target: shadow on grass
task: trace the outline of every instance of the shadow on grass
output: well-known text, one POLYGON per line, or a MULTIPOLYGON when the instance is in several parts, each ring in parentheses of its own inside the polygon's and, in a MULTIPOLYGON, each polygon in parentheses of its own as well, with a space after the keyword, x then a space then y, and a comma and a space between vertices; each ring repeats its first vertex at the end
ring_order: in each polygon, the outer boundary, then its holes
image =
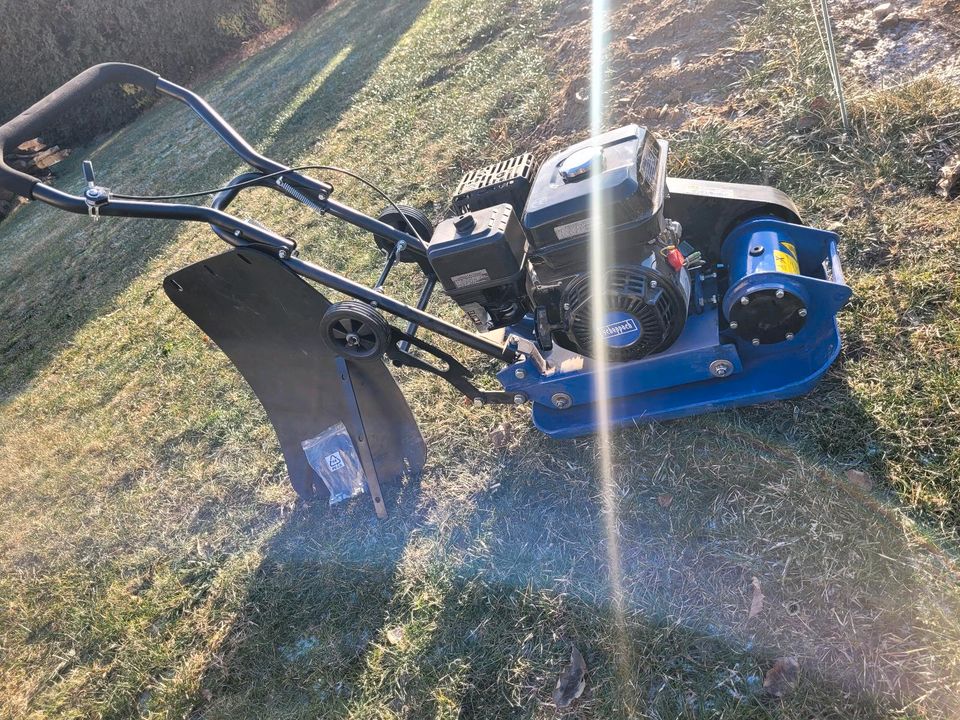
MULTIPOLYGON (((25 207, 0 226, 0 376, 0 398, 10 398, 24 388, 88 321, 101 315, 135 278, 179 236, 180 223, 109 219, 92 228, 49 208, 25 207)), ((427 0, 415 0, 386 8, 374 0, 347 0, 316 17, 305 28, 250 61, 203 93, 254 146, 283 161, 299 156, 316 142, 317 137, 335 126, 383 60, 418 17, 427 0), (279 101, 275 113, 263 108, 264 83, 279 101)), ((189 110, 166 103, 97 148, 81 149, 57 168, 66 188, 75 191, 81 157, 95 157, 101 178, 121 182, 125 191, 152 192, 160 187, 171 192, 219 185, 237 169, 233 154, 206 155, 206 145, 183 146, 184 122, 193 122, 189 110), (163 166, 151 166, 157 157, 163 166)), ((193 126, 196 135, 213 132, 193 126)))
POLYGON ((332 511, 317 507, 299 510, 275 536, 247 589, 247 599, 216 665, 208 667, 201 686, 209 700, 194 708, 202 717, 276 717, 368 715, 494 717, 551 715, 550 694, 574 642, 591 668, 581 716, 768 717, 780 708, 797 716, 879 718, 921 696, 927 709, 955 710, 948 660, 957 649, 955 577, 881 512, 832 484, 832 479, 748 432, 738 431, 723 416, 624 431, 617 436, 621 470, 615 482, 626 613, 620 626, 610 607, 610 570, 590 443, 556 443, 526 432, 519 445, 493 459, 495 483, 463 488, 425 486, 413 481, 386 491, 391 518, 378 524, 366 497, 332 511), (782 702, 762 693, 763 675, 780 656, 798 656, 803 678, 782 702), (762 589, 763 609, 751 618, 753 577, 762 589))

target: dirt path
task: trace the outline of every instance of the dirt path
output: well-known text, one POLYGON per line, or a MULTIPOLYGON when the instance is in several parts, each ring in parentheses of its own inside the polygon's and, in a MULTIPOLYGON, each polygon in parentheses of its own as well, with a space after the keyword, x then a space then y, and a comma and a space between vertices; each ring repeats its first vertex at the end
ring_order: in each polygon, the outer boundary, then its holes
POLYGON ((841 51, 842 66, 856 74, 861 81, 871 86, 890 86, 928 73, 960 84, 960 3, 954 0, 838 0, 831 4, 841 51))

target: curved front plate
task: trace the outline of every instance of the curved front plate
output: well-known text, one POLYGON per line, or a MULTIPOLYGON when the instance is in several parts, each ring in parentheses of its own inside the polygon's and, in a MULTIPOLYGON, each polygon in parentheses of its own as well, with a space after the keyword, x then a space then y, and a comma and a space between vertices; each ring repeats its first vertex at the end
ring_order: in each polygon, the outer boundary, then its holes
MULTIPOLYGON (((252 249, 240 249, 213 256, 164 278, 164 289, 170 299, 229 357, 261 401, 277 434, 294 489, 306 499, 328 491, 307 461, 301 444, 341 421, 347 428, 356 447, 362 436, 347 405, 335 356, 323 345, 318 330, 319 322, 330 301, 273 257, 252 249)), ((406 472, 417 473, 423 468, 426 456, 425 444, 411 412, 392 375, 381 361, 347 363, 366 438, 380 482, 394 479, 406 472)))

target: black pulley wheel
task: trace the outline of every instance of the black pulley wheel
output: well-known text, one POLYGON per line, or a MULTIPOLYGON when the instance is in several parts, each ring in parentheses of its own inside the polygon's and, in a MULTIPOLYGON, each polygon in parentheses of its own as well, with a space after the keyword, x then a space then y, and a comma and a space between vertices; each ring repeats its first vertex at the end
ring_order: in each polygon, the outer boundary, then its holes
MULTIPOLYGON (((389 206, 380 213, 377 219, 382 222, 414 237, 418 236, 423 240, 424 244, 429 243, 434 231, 433 225, 423 212, 414 207, 398 204, 396 208, 389 206)), ((400 252, 397 258, 398 262, 419 262, 425 269, 431 270, 425 255, 409 248, 400 252)), ((374 239, 378 247, 383 251, 389 253, 394 247, 394 241, 384 236, 375 234, 374 239)))
POLYGON ((320 324, 322 342, 337 355, 348 359, 361 361, 380 358, 388 346, 391 328, 383 316, 375 309, 363 302, 351 300, 333 304, 325 311, 320 324))

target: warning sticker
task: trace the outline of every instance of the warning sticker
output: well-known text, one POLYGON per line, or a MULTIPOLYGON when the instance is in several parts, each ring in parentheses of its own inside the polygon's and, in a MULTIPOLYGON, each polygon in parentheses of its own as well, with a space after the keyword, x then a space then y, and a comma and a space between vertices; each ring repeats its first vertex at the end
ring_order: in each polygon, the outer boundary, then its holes
POLYGON ((791 243, 781 242, 778 249, 774 250, 774 258, 776 271, 791 274, 799 274, 799 265, 795 246, 791 243))

